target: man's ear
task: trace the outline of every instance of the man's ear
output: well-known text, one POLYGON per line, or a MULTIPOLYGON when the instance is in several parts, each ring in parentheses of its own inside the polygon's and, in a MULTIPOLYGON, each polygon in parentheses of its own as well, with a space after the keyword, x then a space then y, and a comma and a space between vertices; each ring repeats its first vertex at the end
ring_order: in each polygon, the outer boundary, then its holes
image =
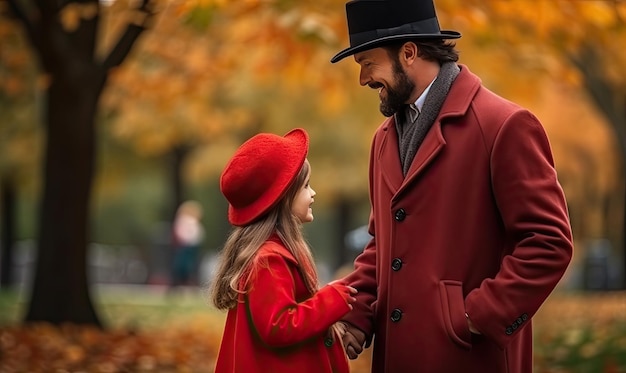
POLYGON ((404 61, 405 65, 411 65, 418 57, 418 53, 419 49, 415 43, 410 41, 404 43, 400 49, 400 60, 404 61))

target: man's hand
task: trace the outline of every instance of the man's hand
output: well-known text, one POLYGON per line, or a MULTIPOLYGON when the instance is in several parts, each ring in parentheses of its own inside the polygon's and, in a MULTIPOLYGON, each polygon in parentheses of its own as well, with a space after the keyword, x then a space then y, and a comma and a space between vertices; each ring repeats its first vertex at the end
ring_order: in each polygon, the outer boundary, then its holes
POLYGON ((344 321, 340 321, 339 323, 341 327, 344 331, 342 334, 342 341, 343 345, 348 357, 352 360, 356 359, 363 350, 366 341, 366 337, 364 332, 350 324, 344 321))
POLYGON ((469 329, 471 333, 476 334, 481 334, 475 327, 473 323, 469 317, 469 316, 466 312, 465 314, 468 324, 469 329))

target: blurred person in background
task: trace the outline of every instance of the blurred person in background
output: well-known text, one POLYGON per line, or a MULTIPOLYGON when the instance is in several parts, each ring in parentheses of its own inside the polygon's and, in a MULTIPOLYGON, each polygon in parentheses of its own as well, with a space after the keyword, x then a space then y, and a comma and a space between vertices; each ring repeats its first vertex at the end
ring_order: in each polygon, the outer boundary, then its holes
POLYGON ((303 236, 302 225, 314 221, 312 206, 316 194, 310 184, 311 167, 307 159, 309 136, 303 129, 296 128, 282 137, 274 134, 262 133, 252 137, 239 148, 225 167, 220 179, 220 188, 229 203, 228 218, 233 228, 220 254, 218 267, 211 289, 211 299, 216 308, 228 311, 222 340, 215 368, 215 373, 252 373, 256 372, 279 373, 347 373, 350 367, 341 342, 342 331, 336 322, 350 310, 355 290, 339 282, 332 282, 319 289, 317 272, 311 251, 303 236))
POLYGON ((548 139, 540 121, 529 111, 489 91, 466 65, 457 64, 459 54, 452 40, 461 36, 458 32, 441 30, 432 0, 354 0, 346 4, 350 46, 330 59, 334 63, 351 55, 360 67, 359 84, 378 91, 381 113, 387 117, 375 132, 370 153, 370 190, 371 212, 368 231, 373 237, 355 261, 354 271, 344 279, 358 290, 353 310, 344 319, 346 330, 343 339, 348 356, 353 359, 373 342, 372 373, 426 372, 431 373, 532 373, 532 318, 560 280, 571 260, 573 244, 565 197, 558 180, 548 139))
POLYGON ((182 203, 177 210, 173 224, 172 231, 172 245, 173 249, 172 272, 172 278, 171 287, 197 285, 197 270, 199 259, 201 246, 205 236, 205 231, 201 221, 203 214, 203 210, 200 203, 194 200, 190 200, 182 203))

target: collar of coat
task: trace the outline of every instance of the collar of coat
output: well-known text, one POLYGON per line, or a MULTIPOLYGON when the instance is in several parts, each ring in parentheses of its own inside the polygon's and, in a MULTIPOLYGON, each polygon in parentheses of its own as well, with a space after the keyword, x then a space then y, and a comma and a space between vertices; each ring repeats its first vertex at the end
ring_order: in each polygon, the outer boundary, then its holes
POLYGON ((383 137, 379 139, 381 144, 378 148, 377 159, 386 159, 388 163, 392 158, 397 165, 382 168, 381 173, 383 178, 391 189, 395 191, 393 199, 397 199, 417 176, 431 163, 446 144, 440 124, 447 118, 465 116, 472 104, 474 98, 482 86, 480 78, 472 73, 466 66, 459 64, 460 72, 451 87, 438 115, 417 152, 406 175, 403 175, 398 149, 399 140, 395 128, 394 115, 386 119, 379 128, 379 133, 383 137))
MULTIPOLYGON (((482 83, 480 78, 471 72, 466 65, 459 64, 460 72, 458 76, 452 85, 449 91, 448 96, 443 104, 436 121, 439 122, 448 117, 462 116, 466 114, 475 95, 478 91, 482 83)), ((395 128, 395 123, 394 116, 390 116, 382 125, 382 129, 386 130, 395 128)))
POLYGON ((285 245, 282 241, 277 234, 273 234, 259 249, 256 256, 262 256, 274 253, 279 255, 283 257, 287 260, 296 264, 297 264, 296 258, 294 256, 285 245))

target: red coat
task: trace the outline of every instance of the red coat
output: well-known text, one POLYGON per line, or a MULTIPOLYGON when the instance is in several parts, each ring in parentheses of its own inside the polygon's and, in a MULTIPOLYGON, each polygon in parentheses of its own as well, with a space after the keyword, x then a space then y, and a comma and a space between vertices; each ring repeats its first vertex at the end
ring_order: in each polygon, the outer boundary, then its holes
POLYGON ((254 274, 251 289, 246 296, 241 295, 239 305, 228 312, 222 341, 214 373, 253 373, 257 372, 276 373, 347 373, 350 369, 342 346, 339 340, 328 347, 324 344, 328 328, 350 310, 346 299, 347 293, 344 286, 336 285, 327 285, 311 296, 301 276, 295 259, 277 237, 273 237, 260 248, 255 259, 254 274))
POLYGON ((572 237, 564 195, 558 181, 548 140, 539 120, 529 112, 487 90, 466 66, 462 67, 437 118, 418 151, 406 179, 402 174, 394 118, 388 118, 376 131, 372 144, 370 164, 370 195, 372 206, 369 229, 374 238, 355 262, 355 271, 347 278, 359 291, 355 308, 346 319, 374 337, 373 372, 380 373, 424 372, 429 373, 530 373, 532 369, 532 317, 560 280, 572 256, 572 237), (471 335, 466 320, 466 312, 482 335, 471 335))

